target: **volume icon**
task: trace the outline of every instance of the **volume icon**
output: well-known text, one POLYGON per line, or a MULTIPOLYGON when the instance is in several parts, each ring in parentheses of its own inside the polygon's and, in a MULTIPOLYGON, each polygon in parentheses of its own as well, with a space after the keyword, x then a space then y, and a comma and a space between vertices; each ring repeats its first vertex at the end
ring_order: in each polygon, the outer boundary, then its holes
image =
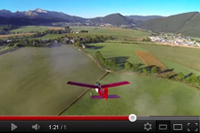
POLYGON ((39 128, 41 127, 37 124, 33 125, 32 124, 32 129, 37 130, 41 129, 39 128))

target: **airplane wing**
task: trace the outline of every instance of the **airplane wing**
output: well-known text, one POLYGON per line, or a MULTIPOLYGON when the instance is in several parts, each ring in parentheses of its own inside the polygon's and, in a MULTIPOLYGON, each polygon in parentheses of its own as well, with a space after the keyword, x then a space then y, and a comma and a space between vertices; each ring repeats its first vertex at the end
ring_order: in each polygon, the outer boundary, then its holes
POLYGON ((66 83, 68 84, 78 86, 92 88, 97 88, 97 86, 95 85, 87 84, 75 82, 70 81, 66 83))
POLYGON ((107 88, 119 86, 123 85, 130 84, 128 81, 124 81, 122 82, 118 82, 109 84, 101 85, 102 88, 107 88))

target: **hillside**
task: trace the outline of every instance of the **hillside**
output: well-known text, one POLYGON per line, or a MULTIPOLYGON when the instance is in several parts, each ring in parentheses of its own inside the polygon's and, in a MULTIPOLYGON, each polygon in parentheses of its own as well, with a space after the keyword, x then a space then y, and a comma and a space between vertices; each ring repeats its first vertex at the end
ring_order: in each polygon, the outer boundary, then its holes
POLYGON ((200 37, 200 23, 199 25, 200 18, 200 14, 197 12, 188 12, 190 13, 185 13, 171 16, 164 18, 159 18, 148 20, 140 24, 139 27, 142 28, 158 32, 168 32, 177 33, 181 33, 185 35, 191 36, 195 36, 200 37))
POLYGON ((107 23, 118 26, 123 25, 129 25, 134 24, 139 21, 133 21, 135 20, 126 17, 118 13, 114 13, 116 14, 111 14, 104 17, 99 17, 91 19, 90 18, 90 22, 95 23, 107 23))
POLYGON ((136 20, 144 21, 157 18, 163 18, 163 16, 155 15, 146 16, 136 15, 131 15, 126 17, 136 20))

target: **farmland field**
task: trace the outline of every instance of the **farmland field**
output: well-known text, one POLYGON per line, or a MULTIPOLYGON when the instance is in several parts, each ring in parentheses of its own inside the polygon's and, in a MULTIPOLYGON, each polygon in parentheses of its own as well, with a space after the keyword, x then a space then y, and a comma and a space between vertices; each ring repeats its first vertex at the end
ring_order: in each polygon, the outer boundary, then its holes
MULTIPOLYGON (((90 93, 96 94, 96 92, 92 90, 88 92, 77 102, 65 111, 62 115, 128 115, 133 113, 137 115, 199 115, 200 109, 200 102, 196 102, 200 100, 200 90, 183 83, 166 79, 149 76, 139 75, 132 73, 111 73, 100 81, 101 84, 105 84, 120 81, 128 81, 132 84, 128 85, 109 89, 109 94, 117 94, 121 96, 121 99, 96 100, 91 100, 90 93)), ((95 56, 95 52, 99 50, 105 58, 115 58, 119 67, 123 68, 122 64, 126 61, 133 63, 144 63, 133 51, 143 51, 153 53, 157 59, 158 59, 165 65, 169 68, 174 68, 176 72, 182 72, 186 74, 193 72, 199 76, 200 72, 194 69, 194 66, 190 64, 186 65, 188 60, 191 63, 195 61, 198 52, 196 50, 198 49, 190 49, 177 47, 173 47, 154 45, 132 44, 110 43, 100 43, 98 44, 89 44, 97 47, 94 49, 86 49, 84 50, 94 56, 95 56)))
POLYGON ((132 63, 143 63, 143 62, 135 53, 135 51, 143 51, 151 53, 168 68, 170 69, 174 69, 174 72, 182 72, 185 74, 192 72, 198 75, 200 75, 200 58, 198 58, 199 53, 199 49, 188 48, 174 47, 166 46, 162 45, 140 44, 132 44, 112 43, 101 43, 97 44, 91 44, 91 45, 99 47, 99 49, 85 49, 85 51, 89 53, 94 56, 95 56, 95 52, 99 50, 105 57, 106 58, 114 58, 118 61, 117 62, 121 69, 123 69, 122 65, 119 65, 127 61, 131 62, 132 63))
POLYGON ((97 94, 93 89, 87 93, 77 102, 68 109, 61 115, 131 115, 129 114, 143 115, 199 115, 200 109, 200 102, 196 102, 200 100, 200 90, 178 82, 172 81, 165 79, 145 76, 141 76, 134 74, 126 74, 112 73, 105 77, 100 83, 103 84, 126 80, 130 82, 130 85, 123 86, 109 89, 109 94, 117 94, 122 98, 118 99, 98 100, 91 100, 90 93, 97 94))
POLYGON ((5 38, 19 36, 29 36, 35 34, 33 33, 23 33, 19 34, 12 34, 4 35, 0 35, 0 38, 5 38))
MULTIPOLYGON (((70 27, 73 31, 82 30, 88 30, 88 33, 47 34, 40 39, 55 39, 62 36, 78 37, 95 36, 97 35, 112 36, 117 39, 107 41, 103 43, 97 43, 87 44, 87 46, 93 46, 82 50, 90 54, 94 57, 96 52, 100 51, 105 59, 115 59, 117 66, 117 70, 123 70, 119 72, 109 74, 99 82, 103 84, 120 81, 130 81, 130 85, 123 86, 109 89, 109 94, 116 94, 120 96, 120 99, 97 100, 91 100, 90 93, 97 93, 92 90, 88 92, 75 103, 64 111, 63 115, 128 115, 133 113, 137 115, 199 115, 200 109, 200 103, 195 101, 200 101, 200 90, 186 84, 166 79, 151 76, 139 75, 135 73, 125 72, 124 67, 124 63, 128 61, 133 64, 140 63, 149 65, 153 64, 174 70, 175 73, 182 72, 185 74, 193 73, 200 76, 200 66, 199 49, 175 47, 160 45, 150 42, 140 41, 141 39, 150 35, 152 33, 137 30, 117 28, 93 27, 70 27), (147 52, 149 56, 144 56, 147 52), (135 53, 139 51, 139 55, 135 53)), ((64 45, 56 48, 23 48, 13 52, 5 54, 0 56, 0 73, 1 71, 0 82, 1 86, 0 91, 0 105, 0 114, 5 115, 57 115, 88 89, 65 84, 68 80, 93 84, 105 74, 92 60, 83 53, 71 46, 64 45)), ((45 30, 43 26, 36 30, 45 30)))
MULTIPOLYGON (((90 32, 86 33, 76 33, 58 34, 48 34, 40 38, 45 39, 54 39, 58 37, 66 35, 72 37, 77 36, 81 37, 92 36, 101 35, 108 36, 112 36, 116 38, 124 40, 125 39, 134 39, 143 38, 148 36, 152 33, 151 32, 147 32, 136 30, 129 29, 115 28, 95 27, 88 27, 84 26, 80 27, 76 26, 77 27, 73 26, 75 27, 69 27, 73 30, 71 31, 87 30, 90 32)), ((54 30, 65 29, 62 27, 58 27, 40 26, 25 26, 17 29, 11 30, 12 34, 13 32, 18 33, 16 32, 22 33, 39 32, 43 32, 48 30, 54 30)))
POLYGON ((135 51, 136 55, 138 55, 139 58, 140 56, 140 58, 145 64, 147 66, 155 65, 164 69, 167 69, 167 67, 162 63, 152 54, 148 52, 139 51, 135 51))
POLYGON ((71 29, 75 31, 78 30, 88 30, 88 33, 92 34, 101 35, 112 35, 113 37, 117 37, 119 39, 133 39, 145 37, 149 36, 151 34, 150 32, 146 32, 142 31, 129 29, 116 28, 110 27, 112 28, 100 27, 86 27, 82 26, 84 27, 70 27, 71 29))
POLYGON ((48 27, 49 30, 65 30, 65 28, 63 27, 48 27))
POLYGON ((105 73, 100 69, 99 69, 93 61, 82 53, 71 46, 60 46, 62 47, 50 48, 22 48, 17 50, 13 52, 7 53, 0 56, 0 73, 1 71, 0 80, 1 85, 0 90, 0 114, 3 115, 56 115, 67 106, 80 95, 88 89, 71 86, 69 86, 66 84, 69 80, 89 83, 93 84, 105 73))
POLYGON ((15 32, 15 33, 19 32, 19 33, 23 32, 24 33, 37 32, 38 31, 43 32, 49 29, 48 28, 47 26, 24 26, 22 27, 21 27, 17 29, 11 30, 11 32, 15 32))

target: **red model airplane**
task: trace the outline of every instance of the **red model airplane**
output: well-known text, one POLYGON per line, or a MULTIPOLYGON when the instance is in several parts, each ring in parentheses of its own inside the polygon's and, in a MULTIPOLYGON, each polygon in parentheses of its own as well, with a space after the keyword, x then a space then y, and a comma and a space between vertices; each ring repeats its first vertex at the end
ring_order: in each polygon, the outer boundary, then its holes
POLYGON ((81 83, 69 81, 67 84, 74 85, 78 86, 91 88, 96 90, 99 95, 95 95, 90 98, 95 99, 104 99, 104 97, 107 101, 107 98, 121 98, 117 95, 108 95, 108 88, 113 87, 119 86, 123 85, 130 84, 128 81, 118 82, 109 84, 101 85, 98 83, 94 85, 81 83))

